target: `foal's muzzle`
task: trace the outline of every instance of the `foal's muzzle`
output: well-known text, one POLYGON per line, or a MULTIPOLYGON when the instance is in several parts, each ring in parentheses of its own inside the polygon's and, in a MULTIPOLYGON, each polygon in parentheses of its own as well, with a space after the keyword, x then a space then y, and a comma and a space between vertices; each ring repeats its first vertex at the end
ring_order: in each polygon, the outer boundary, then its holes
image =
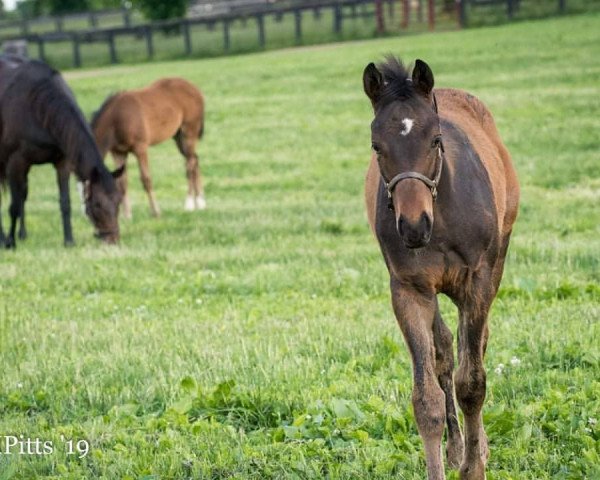
POLYGON ((427 213, 423 212, 416 223, 409 222, 402 214, 397 221, 397 230, 405 246, 410 249, 420 248, 426 246, 429 242, 431 238, 433 221, 427 213))

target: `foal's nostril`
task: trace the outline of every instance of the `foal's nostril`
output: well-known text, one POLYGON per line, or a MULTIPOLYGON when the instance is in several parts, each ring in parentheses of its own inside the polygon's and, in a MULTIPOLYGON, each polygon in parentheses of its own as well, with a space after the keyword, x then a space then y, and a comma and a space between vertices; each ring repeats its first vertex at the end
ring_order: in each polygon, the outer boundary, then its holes
POLYGON ((427 213, 423 212, 421 216, 421 224, 423 228, 423 230, 427 235, 431 230, 432 226, 432 222, 430 217, 427 213))
POLYGON ((404 236, 404 232, 406 221, 404 216, 402 215, 401 215, 397 222, 397 229, 400 236, 402 237, 404 236))

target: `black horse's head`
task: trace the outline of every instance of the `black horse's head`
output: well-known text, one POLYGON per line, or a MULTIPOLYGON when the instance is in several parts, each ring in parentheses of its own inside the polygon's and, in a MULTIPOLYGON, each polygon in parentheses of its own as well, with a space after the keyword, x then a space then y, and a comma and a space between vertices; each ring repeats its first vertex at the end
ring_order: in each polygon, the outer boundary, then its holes
POLYGON ((95 227, 96 231, 95 236, 107 243, 113 244, 119 242, 119 233, 118 214, 119 204, 121 200, 121 194, 117 188, 115 180, 123 174, 125 166, 120 168, 111 173, 111 172, 94 167, 89 180, 85 184, 85 207, 86 213, 95 227))
POLYGON ((411 76, 397 59, 389 58, 387 62, 377 67, 371 62, 365 69, 363 75, 364 90, 373 105, 375 117, 371 125, 372 148, 377 157, 380 171, 387 188, 391 207, 395 212, 397 230, 405 246, 409 248, 424 247, 430 240, 433 227, 433 202, 437 193, 437 182, 441 170, 441 140, 438 117, 434 104, 432 92, 434 80, 431 70, 425 62, 417 60, 411 76))

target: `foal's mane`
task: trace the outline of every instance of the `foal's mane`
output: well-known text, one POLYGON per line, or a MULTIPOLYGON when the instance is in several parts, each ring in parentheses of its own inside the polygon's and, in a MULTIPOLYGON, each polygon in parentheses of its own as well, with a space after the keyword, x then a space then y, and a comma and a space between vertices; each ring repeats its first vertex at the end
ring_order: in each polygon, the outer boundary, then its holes
POLYGON ((93 112, 90 123, 91 128, 94 129, 96 126, 99 119, 104 112, 112 102, 112 101, 122 92, 118 91, 106 97, 99 109, 93 112))
POLYGON ((386 57, 386 61, 377 65, 378 70, 382 74, 384 82, 384 87, 379 100, 380 104, 386 104, 398 100, 406 100, 412 97, 416 94, 415 90, 413 86, 410 72, 400 59, 391 55, 386 57))

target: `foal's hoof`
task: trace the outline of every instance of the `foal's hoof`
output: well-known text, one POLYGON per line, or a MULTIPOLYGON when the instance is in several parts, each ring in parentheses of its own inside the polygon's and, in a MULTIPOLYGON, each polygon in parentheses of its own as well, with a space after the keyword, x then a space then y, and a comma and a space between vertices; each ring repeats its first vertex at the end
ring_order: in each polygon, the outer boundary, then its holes
POLYGON ((65 240, 64 242, 64 246, 68 248, 76 246, 74 240, 65 240))
POLYGON ((459 472, 459 476, 460 480, 486 480, 485 469, 485 465, 483 461, 478 461, 470 465, 464 465, 460 468, 459 472))
POLYGON ((18 232, 18 237, 20 240, 25 240, 27 237, 27 232, 23 230, 18 232))
POLYGON ((460 437, 454 441, 448 440, 446 446, 446 453, 448 466, 453 469, 458 469, 463 461, 464 449, 464 444, 463 439, 460 437))
POLYGON ((196 204, 196 209, 198 210, 202 210, 206 209, 206 201, 204 197, 202 196, 197 196, 195 200, 196 204))
POLYGON ((195 201, 193 196, 187 196, 185 201, 184 208, 185 211, 191 211, 195 210, 195 201))
POLYGON ((8 249, 14 249, 16 248, 16 244, 14 240, 9 237, 5 241, 5 248, 8 249))

